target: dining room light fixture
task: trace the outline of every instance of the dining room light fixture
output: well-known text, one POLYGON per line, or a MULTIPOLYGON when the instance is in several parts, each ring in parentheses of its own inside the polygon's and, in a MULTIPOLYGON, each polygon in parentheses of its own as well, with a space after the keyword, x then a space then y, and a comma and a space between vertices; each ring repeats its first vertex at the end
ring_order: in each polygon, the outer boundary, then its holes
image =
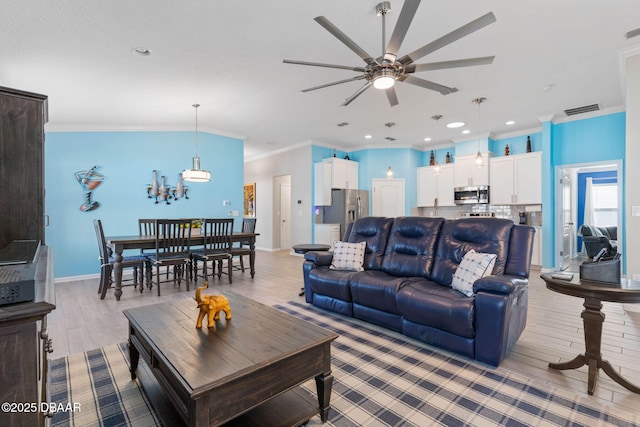
MULTIPOLYGON (((480 97, 473 99, 472 102, 477 104, 478 106, 478 118, 477 122, 478 126, 478 131, 480 128, 480 104, 481 104, 486 101, 486 97, 480 97)), ((479 140, 478 142, 478 150, 475 161, 475 166, 479 168, 484 166, 484 161, 481 154, 479 146, 479 140)))
POLYGON ((198 108, 201 104, 193 104, 192 106, 194 107, 196 112, 195 131, 195 146, 196 148, 195 155, 192 160, 192 169, 187 169, 182 172, 182 177, 185 181, 196 182, 208 182, 211 180, 211 176, 210 172, 206 170, 200 169, 200 159, 198 155, 198 108))

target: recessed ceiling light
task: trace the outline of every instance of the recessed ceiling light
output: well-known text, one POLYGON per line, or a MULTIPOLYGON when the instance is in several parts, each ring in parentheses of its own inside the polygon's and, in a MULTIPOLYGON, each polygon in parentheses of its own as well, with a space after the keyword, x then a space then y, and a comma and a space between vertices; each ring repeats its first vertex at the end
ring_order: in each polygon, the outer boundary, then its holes
POLYGON ((511 126, 509 125, 514 125, 515 123, 516 122, 512 120, 508 120, 510 121, 505 122, 505 124, 511 126))
POLYGON ((365 139, 372 139, 372 135, 365 135, 365 139))
POLYGON ((147 48, 139 47, 137 48, 132 49, 132 52, 138 55, 143 56, 149 56, 152 54, 152 50, 147 48))
POLYGON ((448 124, 445 126, 448 128, 457 128, 465 126, 465 123, 463 122, 452 122, 448 124))
POLYGON ((425 139, 424 137, 424 141, 428 142, 432 140, 430 137, 426 137, 425 139))
POLYGON ((470 130, 466 129, 462 131, 462 134, 469 134, 470 132, 470 130))

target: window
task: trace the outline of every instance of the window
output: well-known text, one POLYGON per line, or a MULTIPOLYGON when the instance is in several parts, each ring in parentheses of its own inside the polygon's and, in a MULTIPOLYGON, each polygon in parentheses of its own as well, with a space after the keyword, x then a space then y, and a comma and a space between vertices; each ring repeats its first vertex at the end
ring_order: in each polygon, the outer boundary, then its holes
POLYGON ((617 184, 594 184, 592 193, 593 203, 593 214, 594 224, 601 227, 604 226, 617 225, 618 195, 618 191, 617 184))

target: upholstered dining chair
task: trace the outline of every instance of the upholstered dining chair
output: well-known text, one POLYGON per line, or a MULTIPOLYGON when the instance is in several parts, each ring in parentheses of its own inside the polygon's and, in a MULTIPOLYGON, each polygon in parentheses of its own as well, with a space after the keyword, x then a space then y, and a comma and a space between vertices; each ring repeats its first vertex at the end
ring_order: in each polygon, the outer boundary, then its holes
MULTIPOLYGON (((111 286, 113 281, 112 276, 114 261, 111 251, 107 244, 105 237, 101 220, 94 219, 94 226, 98 242, 99 250, 99 257, 101 268, 100 281, 98 291, 100 295, 100 299, 104 299, 107 291, 111 286)), ((141 294, 144 288, 143 283, 145 276, 144 272, 146 267, 150 272, 150 263, 148 258, 143 255, 135 255, 133 256, 124 256, 122 262, 123 268, 133 268, 133 278, 132 280, 134 287, 138 287, 141 294)))
POLYGON ((192 256, 194 275, 194 279, 197 283, 198 271, 197 261, 203 261, 203 272, 202 276, 206 282, 209 276, 207 264, 210 260, 212 263, 212 275, 216 275, 216 263, 218 271, 217 275, 219 279, 223 273, 223 262, 227 262, 227 274, 229 279, 229 283, 232 283, 232 271, 233 267, 231 251, 231 236, 233 228, 233 218, 213 218, 204 220, 201 232, 204 236, 204 248, 192 251, 192 256))
MULTIPOLYGON (((244 262, 244 255, 249 256, 251 252, 250 249, 250 241, 240 241, 237 246, 233 246, 231 250, 232 257, 239 257, 239 267, 234 267, 243 272, 245 271, 244 262)), ((256 225, 256 218, 243 218, 242 227, 241 232, 246 233, 254 233, 256 225)))
POLYGON ((155 268, 156 272, 155 276, 152 280, 152 284, 157 285, 157 295, 161 295, 160 283, 172 282, 180 287, 182 280, 185 280, 186 286, 186 290, 189 291, 191 262, 190 247, 190 219, 157 219, 155 222, 154 232, 155 240, 155 253, 147 255, 155 268), (160 271, 161 267, 172 267, 172 277, 167 280, 161 280, 160 271))

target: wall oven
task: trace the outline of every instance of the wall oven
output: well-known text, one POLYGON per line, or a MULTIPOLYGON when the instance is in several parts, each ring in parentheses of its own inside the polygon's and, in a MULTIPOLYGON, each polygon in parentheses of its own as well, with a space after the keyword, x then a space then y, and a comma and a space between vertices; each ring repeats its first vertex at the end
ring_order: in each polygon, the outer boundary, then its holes
POLYGON ((467 187, 458 187, 454 188, 454 202, 456 205, 473 204, 485 204, 489 203, 489 186, 469 186, 467 187))

